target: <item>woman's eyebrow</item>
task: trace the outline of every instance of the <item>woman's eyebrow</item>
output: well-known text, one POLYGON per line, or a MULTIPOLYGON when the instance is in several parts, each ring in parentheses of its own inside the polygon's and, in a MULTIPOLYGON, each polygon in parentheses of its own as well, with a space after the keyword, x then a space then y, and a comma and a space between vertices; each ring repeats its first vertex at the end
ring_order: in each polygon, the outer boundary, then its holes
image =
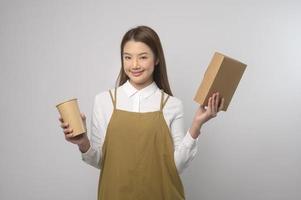
MULTIPOLYGON (((149 54, 146 52, 141 52, 143 53, 139 53, 138 55, 149 54)), ((132 55, 132 54, 125 52, 122 54, 126 55, 124 54, 128 55, 132 55)))

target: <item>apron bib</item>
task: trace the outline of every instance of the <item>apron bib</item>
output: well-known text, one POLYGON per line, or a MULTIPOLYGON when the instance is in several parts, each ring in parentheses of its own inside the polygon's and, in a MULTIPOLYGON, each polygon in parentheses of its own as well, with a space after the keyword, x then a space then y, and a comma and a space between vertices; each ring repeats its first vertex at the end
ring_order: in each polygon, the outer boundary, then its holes
POLYGON ((164 93, 161 89, 161 97, 160 110, 156 111, 143 113, 120 110, 116 108, 117 96, 117 88, 115 88, 114 99, 110 90, 109 92, 114 106, 114 108, 110 121, 108 125, 104 143, 102 149, 102 154, 101 169, 98 187, 98 200, 184 200, 184 189, 174 161, 174 152, 171 134, 164 118, 163 109, 169 97, 169 95, 163 103, 164 97, 164 93))

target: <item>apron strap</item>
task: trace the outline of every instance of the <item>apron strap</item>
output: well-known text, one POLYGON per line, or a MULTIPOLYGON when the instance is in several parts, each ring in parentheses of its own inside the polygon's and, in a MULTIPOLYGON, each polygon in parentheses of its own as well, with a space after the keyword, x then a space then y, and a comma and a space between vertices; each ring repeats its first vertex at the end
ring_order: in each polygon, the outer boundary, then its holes
POLYGON ((169 97, 169 94, 163 103, 164 96, 164 92, 161 88, 161 98, 160 111, 163 111, 163 109, 169 97))
POLYGON ((115 86, 114 97, 116 98, 113 98, 111 91, 110 89, 109 91, 113 105, 114 109, 116 109, 117 93, 116 95, 117 91, 117 89, 115 86), (114 99, 115 99, 115 100, 114 101, 114 99))

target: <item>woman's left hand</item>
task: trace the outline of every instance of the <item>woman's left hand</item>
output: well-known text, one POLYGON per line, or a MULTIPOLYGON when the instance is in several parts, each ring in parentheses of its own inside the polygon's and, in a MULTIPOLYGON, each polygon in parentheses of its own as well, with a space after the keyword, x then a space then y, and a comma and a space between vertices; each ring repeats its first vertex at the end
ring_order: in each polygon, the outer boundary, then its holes
POLYGON ((192 127, 190 128, 192 136, 195 138, 198 137, 199 131, 203 124, 210 120, 211 119, 217 116, 217 113, 223 108, 224 104, 224 99, 223 97, 220 101, 219 93, 215 93, 209 98, 208 102, 208 106, 206 107, 203 105, 202 105, 198 108, 196 112, 193 120, 192 127))
POLYGON ((208 102, 208 106, 206 107, 203 105, 201 105, 197 110, 194 119, 194 123, 196 123, 200 125, 201 126, 209 120, 217 116, 217 113, 223 108, 224 102, 224 98, 220 99, 222 100, 220 101, 219 93, 215 93, 209 98, 208 102))

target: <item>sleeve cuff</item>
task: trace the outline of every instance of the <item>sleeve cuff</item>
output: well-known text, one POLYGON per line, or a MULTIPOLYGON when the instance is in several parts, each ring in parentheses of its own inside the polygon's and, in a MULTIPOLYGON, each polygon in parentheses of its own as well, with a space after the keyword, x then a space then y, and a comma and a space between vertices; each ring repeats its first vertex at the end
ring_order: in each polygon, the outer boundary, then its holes
POLYGON ((90 156, 91 158, 92 150, 92 146, 90 145, 89 149, 84 153, 81 152, 82 158, 83 160, 87 160, 90 156))
POLYGON ((184 140, 183 142, 186 147, 191 148, 192 148, 197 144, 198 138, 194 139, 194 137, 193 139, 189 131, 187 131, 187 132, 183 140, 184 140))

